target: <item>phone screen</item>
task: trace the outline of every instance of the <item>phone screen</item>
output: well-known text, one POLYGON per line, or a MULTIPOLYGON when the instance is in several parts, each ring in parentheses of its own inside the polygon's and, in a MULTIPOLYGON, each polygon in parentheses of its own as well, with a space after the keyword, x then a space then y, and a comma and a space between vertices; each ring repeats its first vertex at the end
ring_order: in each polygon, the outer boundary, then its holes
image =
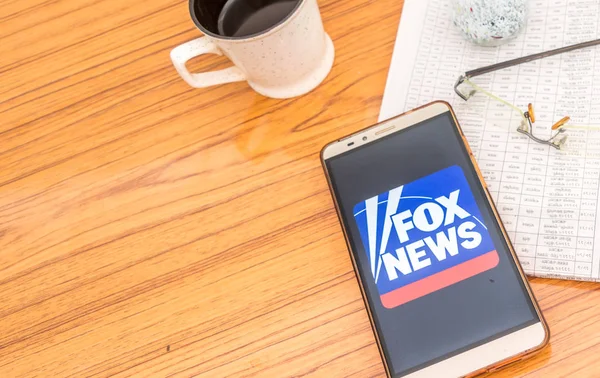
POLYGON ((388 366, 395 377, 405 375, 540 321, 519 274, 476 172, 449 111, 415 125, 326 160, 326 165, 365 292, 388 366))

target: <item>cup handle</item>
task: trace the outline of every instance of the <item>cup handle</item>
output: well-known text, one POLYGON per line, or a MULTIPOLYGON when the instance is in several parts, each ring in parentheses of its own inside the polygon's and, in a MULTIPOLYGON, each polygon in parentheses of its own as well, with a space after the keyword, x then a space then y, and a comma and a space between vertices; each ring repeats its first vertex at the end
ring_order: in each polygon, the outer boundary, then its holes
POLYGON ((210 54, 223 55, 220 49, 206 37, 201 37, 182 44, 176 47, 171 51, 170 56, 173 64, 180 76, 191 86, 197 88, 202 88, 221 84, 246 80, 246 76, 238 67, 234 66, 224 69, 215 71, 200 73, 190 73, 186 67, 186 62, 195 57, 205 54, 210 54))

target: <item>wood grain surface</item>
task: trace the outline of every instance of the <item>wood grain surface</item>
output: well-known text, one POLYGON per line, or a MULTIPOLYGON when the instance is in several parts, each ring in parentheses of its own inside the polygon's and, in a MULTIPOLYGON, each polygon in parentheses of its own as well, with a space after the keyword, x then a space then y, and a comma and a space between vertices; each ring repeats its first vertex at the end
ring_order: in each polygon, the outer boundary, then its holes
MULTIPOLYGON (((336 46, 336 64, 326 81, 309 95, 285 101, 263 98, 242 82, 201 90, 189 88, 170 65, 169 50, 199 35, 188 16, 186 0, 0 0, 0 377, 170 377, 307 376, 330 377, 368 377, 385 375, 319 161, 319 149, 327 142, 376 122, 402 5, 398 0, 322 0, 320 4, 325 26, 336 46)), ((532 279, 533 286, 552 330, 551 345, 536 357, 503 370, 498 377, 600 377, 600 285, 590 283, 532 279)), ((229 65, 221 57, 195 60, 192 68, 201 72, 229 65)))

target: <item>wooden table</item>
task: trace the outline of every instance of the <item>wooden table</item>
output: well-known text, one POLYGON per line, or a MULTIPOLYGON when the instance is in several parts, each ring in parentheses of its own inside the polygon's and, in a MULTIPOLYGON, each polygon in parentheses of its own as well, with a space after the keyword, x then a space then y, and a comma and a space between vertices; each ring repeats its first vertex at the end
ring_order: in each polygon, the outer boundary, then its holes
MULTIPOLYGON (((353 376, 358 377, 383 376, 383 369, 319 161, 319 149, 329 141, 376 122, 403 1, 327 0, 320 2, 325 24, 336 45, 336 63, 326 82, 308 96, 282 101, 263 98, 241 83, 200 90, 189 88, 177 75, 169 60, 169 49, 199 35, 189 18, 185 0, 0 0, 0 377, 167 376, 233 377, 238 376, 353 376)), ((499 377, 600 377, 600 292, 597 284, 554 280, 531 280, 553 332, 551 345, 535 358, 503 370, 499 377)), ((197 60, 192 67, 199 71, 228 66, 224 57, 197 60)))

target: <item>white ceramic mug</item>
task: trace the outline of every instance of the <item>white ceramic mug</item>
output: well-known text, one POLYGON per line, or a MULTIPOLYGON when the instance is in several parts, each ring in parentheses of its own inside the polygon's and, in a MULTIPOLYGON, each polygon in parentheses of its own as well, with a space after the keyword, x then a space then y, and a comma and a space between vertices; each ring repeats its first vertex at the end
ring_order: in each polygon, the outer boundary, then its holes
POLYGON ((218 12, 214 7, 223 7, 227 0, 190 0, 190 13, 195 24, 206 36, 187 42, 171 50, 171 59, 180 76, 192 87, 200 88, 238 81, 247 81, 250 86, 260 94, 274 98, 289 98, 307 93, 320 84, 330 72, 334 58, 334 48, 330 37, 325 33, 316 0, 299 0, 294 9, 285 18, 268 29, 256 34, 242 37, 228 37, 219 34, 217 27, 218 12), (226 55, 235 65, 222 70, 199 73, 190 73, 186 67, 186 62, 192 58, 204 54, 226 55))

